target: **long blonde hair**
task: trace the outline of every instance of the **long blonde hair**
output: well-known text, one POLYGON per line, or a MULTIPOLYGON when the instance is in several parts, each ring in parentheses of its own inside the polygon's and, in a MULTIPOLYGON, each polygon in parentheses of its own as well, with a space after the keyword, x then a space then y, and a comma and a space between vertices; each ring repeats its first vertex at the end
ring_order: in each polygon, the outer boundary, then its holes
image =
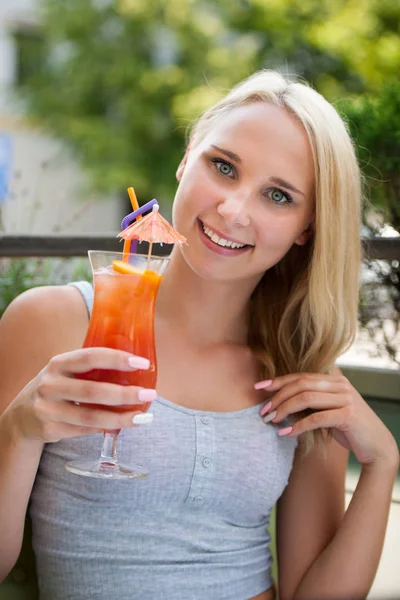
POLYGON ((266 70, 256 73, 236 86, 220 101, 205 112, 195 124, 190 135, 191 146, 197 144, 219 119, 236 107, 255 102, 269 102, 284 108, 301 122, 308 136, 312 150, 315 170, 315 218, 313 235, 309 243, 302 247, 294 245, 282 260, 266 272, 253 294, 250 309, 249 343, 259 358, 263 376, 268 377, 298 372, 331 373, 336 359, 352 344, 356 333, 361 253, 360 234, 361 208, 361 177, 352 142, 343 121, 333 106, 307 84, 288 80, 277 72, 266 70))

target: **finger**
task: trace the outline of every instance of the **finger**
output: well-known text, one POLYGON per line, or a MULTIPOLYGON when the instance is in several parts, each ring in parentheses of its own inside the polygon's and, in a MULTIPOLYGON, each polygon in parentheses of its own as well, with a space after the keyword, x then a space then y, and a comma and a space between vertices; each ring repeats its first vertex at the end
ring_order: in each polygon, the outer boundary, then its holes
POLYGON ((81 437, 87 435, 91 435, 95 434, 104 433, 104 430, 102 429, 87 427, 72 425, 65 423, 52 423, 51 425, 47 425, 45 432, 46 442, 51 443, 58 442, 63 439, 68 439, 76 437, 81 437))
POLYGON ((79 373, 84 373, 93 369, 107 369, 125 371, 131 371, 135 369, 148 369, 150 364, 147 358, 135 356, 128 352, 111 348, 105 348, 84 348, 55 356, 50 361, 48 366, 50 370, 72 374, 79 373))
POLYGON ((147 403, 153 401, 157 396, 156 390, 149 389, 136 386, 127 386, 104 382, 97 382, 89 380, 73 379, 58 375, 59 376, 44 378, 38 388, 38 394, 41 398, 55 400, 67 400, 84 404, 98 404, 112 406, 147 403))
MULTIPOLYGON (((105 430, 104 428, 94 428, 83 426, 72 425, 67 423, 48 423, 46 427, 46 438, 47 442, 57 442, 62 439, 66 439, 88 435, 99 434, 99 433, 104 434, 105 430)), ((153 420, 153 415, 150 413, 144 413, 136 411, 133 414, 132 422, 134 427, 145 424, 151 423, 153 420)))
POLYGON ((53 416, 54 420, 60 423, 95 429, 106 430, 114 430, 133 427, 133 419, 140 411, 133 409, 125 412, 117 412, 95 408, 83 405, 77 405, 71 402, 65 401, 62 405, 62 409, 58 414, 53 416))
POLYGON ((342 408, 346 405, 341 395, 334 393, 324 393, 307 391, 299 394, 288 400, 282 404, 278 408, 265 415, 265 419, 271 414, 276 413, 274 418, 268 419, 275 423, 278 423, 286 418, 290 415, 309 409, 320 411, 323 410, 330 410, 338 408, 342 408))
POLYGON ((289 399, 305 392, 336 393, 345 393, 345 384, 338 378, 318 375, 316 378, 305 374, 285 384, 270 400, 270 402, 261 409, 260 414, 263 415, 268 412, 276 409, 289 399))
POLYGON ((322 378, 327 379, 337 380, 339 377, 336 375, 329 375, 314 373, 295 373, 285 375, 268 380, 258 382, 253 386, 257 390, 265 389, 269 392, 272 391, 276 391, 289 384, 303 377, 307 377, 311 380, 317 380, 322 378))
POLYGON ((344 426, 345 415, 343 409, 336 409, 334 410, 323 411, 314 413, 300 420, 292 426, 281 429, 277 432, 279 436, 286 436, 293 437, 321 428, 327 429, 328 428, 340 428, 344 426))

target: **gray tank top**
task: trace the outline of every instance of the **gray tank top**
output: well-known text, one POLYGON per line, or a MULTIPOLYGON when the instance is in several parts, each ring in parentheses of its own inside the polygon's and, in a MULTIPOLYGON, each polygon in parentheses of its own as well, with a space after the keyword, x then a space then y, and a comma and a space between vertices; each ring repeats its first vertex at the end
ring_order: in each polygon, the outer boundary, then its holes
MULTIPOLYGON (((226 413, 191 410, 158 396, 150 408, 154 416, 153 424, 120 431, 118 449, 120 460, 145 464, 151 474, 147 479, 131 482, 91 479, 71 474, 63 468, 66 461, 84 457, 98 458, 103 436, 98 434, 47 444, 44 449, 31 497, 30 510, 41 600, 172 600, 246 600, 261 593, 272 585, 270 542, 268 528, 271 510, 287 484, 297 443, 295 439, 277 436, 277 426, 263 423, 259 415, 261 405, 226 413)), ((85 282, 73 283, 81 291, 90 312, 93 300, 92 286, 85 282)))

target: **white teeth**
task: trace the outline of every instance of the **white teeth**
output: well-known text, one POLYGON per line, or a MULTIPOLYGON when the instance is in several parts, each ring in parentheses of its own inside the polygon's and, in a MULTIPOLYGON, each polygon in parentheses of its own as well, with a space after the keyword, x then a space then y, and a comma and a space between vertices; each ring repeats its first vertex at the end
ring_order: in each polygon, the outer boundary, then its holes
POLYGON ((223 247, 228 247, 234 249, 241 248, 245 247, 245 244, 240 244, 221 238, 214 232, 209 228, 205 226, 202 223, 203 230, 206 235, 215 243, 223 247))

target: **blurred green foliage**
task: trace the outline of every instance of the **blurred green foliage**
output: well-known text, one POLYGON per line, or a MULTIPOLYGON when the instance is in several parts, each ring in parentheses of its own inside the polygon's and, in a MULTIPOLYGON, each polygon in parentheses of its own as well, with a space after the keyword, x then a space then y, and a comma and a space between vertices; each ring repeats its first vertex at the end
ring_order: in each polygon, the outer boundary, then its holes
POLYGON ((34 287, 46 285, 62 285, 72 281, 84 280, 91 281, 92 277, 90 266, 86 258, 77 258, 4 258, 0 259, 0 278, 1 282, 0 291, 0 318, 7 307, 15 297, 34 287))
POLYGON ((171 202, 175 187, 175 171, 184 151, 186 128, 196 116, 230 86, 259 68, 274 68, 303 76, 331 100, 370 90, 377 90, 386 78, 397 74, 400 67, 400 4, 395 0, 176 0, 40 0, 40 16, 42 39, 42 67, 24 78, 20 94, 27 100, 28 112, 50 131, 68 142, 81 163, 91 175, 93 186, 103 191, 125 190, 128 185, 134 185, 142 202, 156 196, 163 205, 171 202))
POLYGON ((15 297, 30 288, 39 285, 37 276, 42 270, 42 261, 39 259, 34 259, 30 263, 24 259, 11 261, 4 258, 0 263, 0 270, 2 282, 0 293, 0 317, 8 305, 15 297))
POLYGON ((372 94, 367 94, 355 99, 340 103, 339 108, 347 120, 351 134, 355 141, 360 164, 364 174, 368 198, 374 207, 380 209, 385 220, 400 233, 400 80, 392 79, 384 84, 378 93, 372 94))
MULTIPOLYGON (((359 161, 364 175, 367 200, 364 213, 365 223, 372 235, 380 235, 388 222, 400 235, 400 80, 392 78, 383 84, 378 92, 368 93, 356 98, 338 103, 338 107, 347 121, 351 134, 355 141, 359 161)), ((375 355, 386 356, 395 364, 400 365, 400 260, 391 261, 371 261, 366 264, 365 283, 362 289, 359 311, 359 326, 368 333, 375 346, 375 355)))

